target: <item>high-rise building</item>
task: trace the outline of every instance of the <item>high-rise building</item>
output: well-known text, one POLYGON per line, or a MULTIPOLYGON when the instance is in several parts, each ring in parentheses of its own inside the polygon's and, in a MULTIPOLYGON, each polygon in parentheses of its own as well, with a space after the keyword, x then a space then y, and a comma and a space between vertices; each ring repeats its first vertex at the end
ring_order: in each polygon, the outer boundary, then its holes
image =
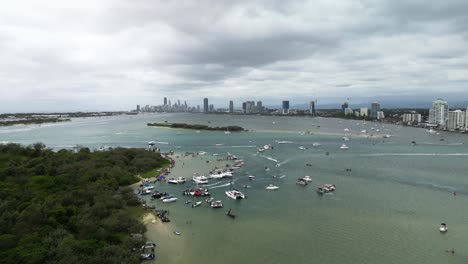
POLYGON ((234 104, 232 100, 230 100, 229 103, 229 113, 233 113, 234 109, 234 104))
POLYGON ((208 113, 209 111, 208 98, 204 98, 203 101, 203 108, 205 113, 208 113))
POLYGON ((468 106, 465 113, 465 131, 468 131, 468 106))
POLYGON ((209 106, 209 112, 214 112, 214 106, 215 105, 211 104, 209 106))
POLYGON ((348 101, 346 101, 342 104, 341 109, 342 107, 342 112, 345 112, 346 108, 350 107, 349 106, 348 101))
POLYGON ((257 101, 257 107, 262 107, 262 101, 257 101))
POLYGON ((377 111, 377 114, 376 119, 379 120, 380 120, 385 118, 384 112, 382 111, 377 111))
POLYGON ((365 108, 360 108, 360 116, 362 117, 366 116, 364 117, 367 117, 369 116, 368 112, 368 109, 367 107, 365 108))
POLYGON ((380 104, 376 101, 371 104, 370 118, 375 119, 377 119, 377 112, 381 111, 380 110, 380 104))
POLYGON ((315 101, 310 101, 309 108, 310 115, 314 116, 316 115, 315 106, 315 101))
POLYGON ((136 108, 136 112, 140 112, 140 105, 137 105, 136 108))
POLYGON ((465 112, 460 110, 457 110, 453 111, 449 111, 448 114, 448 123, 447 128, 450 130, 464 130, 465 126, 465 112))
POLYGON ((433 100, 432 107, 429 112, 429 123, 437 125, 441 127, 445 127, 447 126, 448 116, 448 109, 449 109, 447 101, 446 101, 442 99, 438 99, 434 101, 433 100))
POLYGON ((289 114, 289 111, 290 105, 288 100, 284 100, 283 102, 282 100, 282 113, 285 114, 289 114))
POLYGON ((167 105, 167 97, 164 97, 164 105, 167 105))
POLYGON ((407 113, 403 114, 401 118, 402 118, 402 122, 408 124, 419 124, 421 121, 421 114, 419 114, 414 111, 410 112, 412 113, 407 113))

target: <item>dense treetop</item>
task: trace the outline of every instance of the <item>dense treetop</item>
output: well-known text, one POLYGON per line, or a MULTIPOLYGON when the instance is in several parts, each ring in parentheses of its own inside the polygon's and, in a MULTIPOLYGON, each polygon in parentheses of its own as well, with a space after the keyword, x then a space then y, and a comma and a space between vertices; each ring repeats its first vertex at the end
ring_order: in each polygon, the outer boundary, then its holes
POLYGON ((157 153, 149 152, 142 149, 130 149, 118 148, 100 152, 91 152, 86 148, 82 148, 76 153, 66 150, 54 151, 45 149, 44 144, 38 143, 26 148, 16 144, 0 145, 0 258, 2 263, 64 263, 68 264, 79 263, 139 263, 139 252, 130 251, 142 242, 136 242, 130 237, 130 233, 143 233, 146 227, 131 213, 131 208, 140 204, 129 187, 123 187, 138 181, 137 175, 169 163, 157 153))

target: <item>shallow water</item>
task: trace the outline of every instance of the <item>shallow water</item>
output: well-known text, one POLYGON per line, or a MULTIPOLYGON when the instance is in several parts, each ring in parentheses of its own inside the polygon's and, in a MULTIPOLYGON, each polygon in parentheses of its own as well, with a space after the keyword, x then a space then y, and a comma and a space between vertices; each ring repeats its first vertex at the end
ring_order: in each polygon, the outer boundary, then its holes
POLYGON ((467 135, 448 133, 437 135, 426 133, 424 129, 394 126, 335 119, 184 114, 158 114, 87 119, 75 119, 69 123, 54 124, 50 126, 18 126, 0 129, 0 142, 15 142, 29 144, 40 141, 53 148, 72 148, 78 144, 95 149, 101 146, 146 147, 148 141, 159 141, 158 147, 165 151, 172 149, 179 153, 187 151, 207 151, 207 155, 179 160, 172 176, 191 178, 193 172, 206 173, 215 166, 224 166, 224 162, 216 163, 213 152, 222 157, 229 152, 244 160, 247 164, 235 174, 234 184, 237 188, 247 184, 252 187, 244 190, 248 198, 240 201, 229 200, 223 193, 229 188, 229 180, 210 181, 212 195, 226 204, 224 209, 213 209, 202 206, 193 208, 184 204, 185 198, 180 193, 186 187, 158 183, 156 189, 173 193, 180 199, 171 205, 155 202, 158 207, 169 209, 172 222, 165 226, 172 232, 160 232, 151 228, 149 236, 159 244, 155 263, 314 263, 464 263, 468 258, 468 253, 463 251, 468 242, 467 209, 468 181, 466 176, 468 156, 467 135), (165 122, 187 122, 215 126, 240 125, 252 132, 225 134, 221 132, 212 132, 146 127, 147 122, 165 122), (315 189, 325 183, 337 184, 337 192, 321 196, 316 194, 315 189), (295 185, 296 179, 309 174, 314 180, 306 187, 295 185), (378 136, 367 138, 359 133, 363 129, 374 132, 371 127, 381 129, 378 136), (442 221, 449 225, 449 233, 440 234, 437 227, 442 221), (257 153, 257 147, 272 143, 275 149, 257 153), (239 216, 233 220, 223 213, 230 207, 239 216), (345 151, 339 149, 346 134, 352 140, 345 142, 350 148, 345 151), (281 187, 276 191, 267 191, 264 187, 271 183, 281 187), (444 251, 452 247, 457 252, 453 255, 444 251), (293 142, 289 144, 276 144, 275 140, 293 142), (252 182, 244 173, 257 176, 252 182), (179 230, 183 235, 175 236, 171 230, 179 230), (382 138, 382 134, 393 134, 389 139, 382 138), (313 142, 322 143, 319 147, 312 147, 313 142), (299 150, 298 146, 306 146, 307 150, 299 150), (351 132, 344 132, 344 128, 349 128, 351 132))

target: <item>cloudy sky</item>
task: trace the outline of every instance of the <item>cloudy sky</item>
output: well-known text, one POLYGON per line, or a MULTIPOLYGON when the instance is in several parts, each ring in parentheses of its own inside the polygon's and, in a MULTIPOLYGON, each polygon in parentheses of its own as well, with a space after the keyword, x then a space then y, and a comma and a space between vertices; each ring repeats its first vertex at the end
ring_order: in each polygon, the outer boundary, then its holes
POLYGON ((340 102, 349 97, 353 101, 404 97, 428 100, 438 97, 450 99, 468 99, 468 0, 429 1, 425 0, 286 1, 280 0, 263 1, 221 0, 204 1, 110 0, 91 0, 69 1, 61 0, 27 1, 2 1, 0 8, 0 112, 40 111, 111 110, 133 109, 136 104, 160 104, 163 97, 185 100, 192 104, 200 104, 206 95, 217 107, 227 106, 227 100, 262 100, 267 104, 278 104, 281 99, 290 99, 292 104, 305 102, 317 98, 321 102, 340 102))

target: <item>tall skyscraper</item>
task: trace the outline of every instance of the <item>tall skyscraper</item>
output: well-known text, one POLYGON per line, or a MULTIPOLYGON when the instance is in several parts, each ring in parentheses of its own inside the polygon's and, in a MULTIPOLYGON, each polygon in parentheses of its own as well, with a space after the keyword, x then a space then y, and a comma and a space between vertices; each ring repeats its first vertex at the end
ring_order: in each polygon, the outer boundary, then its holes
POLYGON ((465 131, 468 131, 468 106, 465 113, 465 131))
POLYGON ((257 107, 262 107, 262 101, 257 101, 257 107))
POLYGON ((247 109, 247 104, 248 103, 244 102, 242 104, 242 112, 245 113, 246 113, 247 109))
POLYGON ((288 100, 284 100, 283 102, 282 100, 282 110, 283 114, 289 114, 289 106, 290 108, 289 102, 288 100))
POLYGON ((465 126, 465 112, 460 110, 457 110, 453 111, 449 111, 448 114, 448 123, 447 128, 450 130, 464 130, 465 126))
POLYGON ((230 100, 229 103, 229 113, 233 113, 234 109, 234 104, 232 100, 230 100))
POLYGON ((341 109, 342 107, 342 112, 346 112, 345 111, 349 106, 348 101, 346 101, 342 104, 341 109))
POLYGON ((316 114, 315 105, 315 101, 310 101, 309 109, 310 115, 315 116, 316 114))
POLYGON ((448 119, 448 109, 449 109, 447 101, 446 101, 442 99, 438 99, 434 101, 433 102, 432 107, 429 112, 429 122, 430 124, 434 124, 442 127, 446 127, 448 119))
POLYGON ((167 97, 164 97, 164 105, 167 105, 167 97))
POLYGON ((371 104, 370 118, 375 119, 377 119, 377 112, 381 111, 380 110, 380 104, 376 101, 371 104))
POLYGON ((203 107, 205 108, 203 108, 205 113, 208 113, 209 111, 208 98, 204 98, 203 101, 203 107))
POLYGON ((139 112, 140 112, 140 105, 137 105, 136 107, 136 111, 139 112))

